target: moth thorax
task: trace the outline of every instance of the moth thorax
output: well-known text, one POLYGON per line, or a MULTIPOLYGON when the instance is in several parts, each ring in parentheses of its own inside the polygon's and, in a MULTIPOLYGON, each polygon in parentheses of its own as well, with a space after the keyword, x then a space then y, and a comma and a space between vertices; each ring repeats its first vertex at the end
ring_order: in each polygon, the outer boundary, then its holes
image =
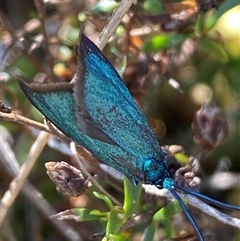
POLYGON ((151 158, 153 159, 148 159, 144 161, 143 166, 143 170, 145 177, 145 183, 150 184, 156 185, 157 187, 162 188, 164 187, 164 180, 168 178, 170 178, 169 174, 167 170, 164 162, 158 160, 151 158))

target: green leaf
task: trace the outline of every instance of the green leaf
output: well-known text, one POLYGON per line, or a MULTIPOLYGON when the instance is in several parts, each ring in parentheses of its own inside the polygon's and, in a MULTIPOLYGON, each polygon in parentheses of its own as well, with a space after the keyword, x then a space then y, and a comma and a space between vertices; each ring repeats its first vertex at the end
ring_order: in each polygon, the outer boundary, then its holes
POLYGON ((183 43, 188 36, 184 34, 185 35, 181 34, 170 35, 162 34, 163 35, 158 35, 153 37, 148 41, 144 44, 143 49, 146 53, 155 52, 172 47, 174 47, 183 43))
POLYGON ((142 185, 140 184, 136 186, 134 186, 125 176, 124 178, 124 205, 123 209, 125 210, 125 218, 127 219, 132 216, 132 215, 138 208, 140 196, 141 195, 142 185))
POLYGON ((172 217, 178 213, 181 212, 182 209, 179 203, 177 202, 179 201, 175 201, 168 204, 168 205, 161 209, 157 212, 155 214, 153 217, 153 220, 158 222, 168 219, 172 217))
POLYGON ((131 241, 130 237, 126 237, 128 236, 121 234, 117 234, 119 235, 110 235, 109 237, 111 241, 131 241))
MULTIPOLYGON (((25 76, 30 79, 34 77, 37 72, 36 66, 32 63, 30 59, 29 59, 23 55, 19 55, 12 61, 10 66, 11 70, 11 71, 15 69, 16 69, 21 72, 24 73, 25 76)), ((39 57, 42 58, 44 58, 44 56, 39 57)), ((40 64, 42 63, 40 62, 39 62, 40 64)))
POLYGON ((178 160, 176 161, 180 162, 182 164, 188 164, 189 162, 189 156, 185 155, 187 154, 182 153, 178 153, 173 156, 178 160))
POLYGON ((163 227, 163 229, 167 238, 173 238, 175 236, 175 232, 174 228, 172 224, 172 221, 170 219, 166 219, 162 221, 161 222, 161 223, 163 227))
POLYGON ((157 14, 158 13, 162 13, 164 12, 162 8, 162 3, 161 5, 160 1, 156 0, 148 0, 144 1, 143 5, 143 9, 148 12, 157 14))
POLYGON ((200 13, 200 14, 197 15, 197 19, 195 25, 195 30, 194 28, 195 34, 196 35, 198 36, 199 34, 202 35, 204 27, 205 21, 205 14, 200 13))
POLYGON ((207 32, 213 28, 216 24, 218 19, 217 20, 214 16, 214 14, 213 14, 209 16, 205 16, 205 18, 204 29, 202 29, 206 32, 207 32))
POLYGON ((106 231, 106 236, 108 237, 112 234, 117 234, 122 226, 125 219, 124 216, 125 213, 123 209, 118 207, 113 207, 110 212, 109 217, 107 224, 106 231))
POLYGON ((89 13, 90 12, 94 14, 101 13, 106 13, 111 12, 118 7, 119 3, 113 0, 102 0, 98 2, 90 9, 89 13))
POLYGON ((142 240, 145 241, 153 240, 153 238, 155 233, 156 227, 157 229, 156 224, 156 222, 152 222, 145 230, 144 235, 142 240))
POLYGON ((171 39, 169 35, 158 35, 153 37, 143 45, 143 50, 148 53, 153 52, 159 51, 160 50, 165 49, 169 47, 170 39, 171 39))
POLYGON ((87 209, 83 208, 75 208, 70 210, 78 217, 79 221, 83 221, 98 220, 101 218, 105 218, 107 217, 107 213, 102 212, 98 210, 87 209))
POLYGON ((218 60, 225 63, 229 60, 228 56, 224 48, 224 47, 214 40, 208 38, 203 38, 199 44, 208 54, 209 55, 211 55, 218 60))
POLYGON ((93 192, 93 195, 102 200, 105 201, 106 205, 108 206, 110 210, 113 208, 113 203, 112 202, 106 195, 98 193, 99 192, 93 192))

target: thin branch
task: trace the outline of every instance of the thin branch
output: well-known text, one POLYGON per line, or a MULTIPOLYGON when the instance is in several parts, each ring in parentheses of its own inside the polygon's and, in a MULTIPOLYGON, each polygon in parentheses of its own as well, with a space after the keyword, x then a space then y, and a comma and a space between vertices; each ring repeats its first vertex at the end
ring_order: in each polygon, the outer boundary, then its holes
POLYGON ((227 224, 236 228, 240 229, 240 219, 236 218, 234 218, 226 214, 221 212, 214 208, 204 202, 193 196, 188 194, 183 194, 182 197, 187 199, 189 204, 199 209, 210 216, 215 218, 223 223, 227 224))
POLYGON ((49 137, 49 133, 43 132, 41 132, 34 143, 33 144, 29 152, 29 154, 26 160, 22 166, 17 176, 11 183, 9 188, 4 195, 1 200, 0 209, 1 209, 0 216, 0 225, 1 225, 9 209, 12 205, 14 201, 19 193, 25 181, 33 167, 37 159, 41 153, 44 147, 47 142, 49 137))
POLYGON ((101 33, 96 43, 97 46, 102 50, 107 43, 109 39, 113 34, 114 33, 121 22, 122 19, 126 13, 130 8, 135 1, 136 3, 136 0, 122 0, 117 10, 115 11, 110 20, 104 28, 101 33))
POLYGON ((13 112, 11 113, 5 113, 0 111, 0 121, 9 121, 14 122, 25 125, 28 127, 32 127, 40 131, 44 131, 49 133, 64 141, 66 143, 70 143, 71 139, 65 136, 62 132, 52 125, 48 124, 48 121, 45 122, 47 123, 46 125, 28 118, 24 117, 13 112))
POLYGON ((48 126, 41 123, 27 118, 17 114, 13 112, 12 113, 8 113, 0 112, 0 121, 9 121, 19 123, 25 125, 29 127, 29 126, 41 131, 45 131, 46 132, 51 133, 51 131, 48 127, 48 126))
MULTIPOLYGON (((187 199, 188 203, 196 208, 200 209, 203 212, 211 216, 224 223, 234 227, 240 229, 240 219, 231 217, 225 214, 210 206, 204 202, 193 196, 188 194, 184 194, 178 193, 178 195, 182 198, 187 199)), ((152 195, 154 195, 167 198, 169 200, 173 200, 173 196, 172 195, 168 190, 164 189, 159 189, 156 187, 152 185, 147 185, 143 184, 143 187, 146 192, 152 195)))
POLYGON ((41 30, 44 37, 44 39, 43 41, 46 52, 47 60, 49 61, 47 61, 50 66, 48 70, 50 73, 51 78, 50 79, 52 82, 54 79, 53 69, 54 65, 54 61, 51 55, 49 46, 47 33, 46 28, 46 23, 45 8, 45 4, 43 0, 34 0, 35 5, 37 9, 41 23, 41 30))

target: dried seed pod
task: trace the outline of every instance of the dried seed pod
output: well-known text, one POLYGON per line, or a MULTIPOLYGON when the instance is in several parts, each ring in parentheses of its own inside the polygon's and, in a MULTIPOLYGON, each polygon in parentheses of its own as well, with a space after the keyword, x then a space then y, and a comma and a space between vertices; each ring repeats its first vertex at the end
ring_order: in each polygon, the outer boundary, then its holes
POLYGON ((55 161, 44 163, 47 170, 47 173, 52 180, 55 184, 58 192, 65 195, 69 195, 75 197, 80 196, 85 190, 91 186, 91 183, 87 180, 85 179, 80 170, 79 170, 74 167, 63 161, 59 162, 53 162, 55 161))
POLYGON ((222 144, 226 139, 228 135, 228 124, 226 119, 224 116, 222 111, 214 102, 210 101, 202 105, 201 109, 197 112, 193 121, 192 126, 193 136, 193 140, 206 151, 210 151, 214 149, 216 147, 222 144))

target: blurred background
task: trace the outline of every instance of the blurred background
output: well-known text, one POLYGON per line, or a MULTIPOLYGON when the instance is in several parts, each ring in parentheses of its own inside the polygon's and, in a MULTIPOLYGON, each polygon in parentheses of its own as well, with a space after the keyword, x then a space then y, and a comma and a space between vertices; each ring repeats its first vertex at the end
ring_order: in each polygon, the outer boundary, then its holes
MULTIPOLYGON (((132 6, 111 38, 103 51, 106 56, 121 75, 134 98, 143 110, 161 145, 179 145, 183 147, 187 156, 199 157, 201 164, 202 192, 222 201, 240 205, 239 173, 240 169, 240 91, 240 6, 238 0, 212 1, 181 1, 139 0, 132 6), (193 120, 203 103, 210 100, 214 101, 223 112, 214 116, 215 107, 203 116, 210 121, 209 132, 215 134, 210 143, 201 136, 201 125, 192 129, 193 120), (213 121, 220 116, 223 124, 224 136, 218 128, 218 123, 213 121), (226 176, 216 175, 221 173, 228 174, 226 176)), ((1 0, 1 27, 0 40, 1 72, 0 76, 1 86, 1 100, 16 113, 39 122, 43 122, 43 117, 30 103, 21 91, 14 77, 17 71, 28 82, 69 82, 76 71, 77 63, 73 48, 77 45, 80 26, 85 25, 84 32, 94 43, 121 1, 110 0, 80 0, 47 0, 43 2, 39 0, 1 0)), ((8 241, 75 240, 68 239, 50 223, 48 217, 40 212, 36 205, 23 191, 17 198, 8 215, 2 229, 1 239, 8 241)), ((57 212, 74 207, 84 207, 105 210, 107 205, 92 196, 92 189, 87 190, 82 196, 76 198, 60 195, 46 173, 44 163, 53 160, 57 161, 62 160, 72 163, 67 146, 60 146, 59 142, 53 140, 45 148, 31 172, 28 180, 48 201, 57 212)), ((23 164, 38 133, 37 129, 15 122, 1 121, 1 139, 7 141, 19 164, 23 164)), ((236 230, 211 219, 205 222, 211 233, 209 240, 240 240, 240 236, 236 230)), ((81 238, 76 240, 89 240, 90 235, 104 231, 97 221, 89 222, 76 222, 71 220, 67 223, 73 227, 81 238)), ((1 197, 8 188, 13 176, 4 163, 1 154, 0 191, 1 197)), ((100 183, 113 195, 122 202, 123 195, 121 182, 109 178, 114 185, 100 178, 100 183)), ((141 240, 141 227, 135 230, 132 240, 141 240)), ((93 174, 97 172, 93 167, 89 170, 93 174)), ((195 240, 184 238, 168 240, 195 240)), ((239 213, 231 213, 239 218, 239 213)))

